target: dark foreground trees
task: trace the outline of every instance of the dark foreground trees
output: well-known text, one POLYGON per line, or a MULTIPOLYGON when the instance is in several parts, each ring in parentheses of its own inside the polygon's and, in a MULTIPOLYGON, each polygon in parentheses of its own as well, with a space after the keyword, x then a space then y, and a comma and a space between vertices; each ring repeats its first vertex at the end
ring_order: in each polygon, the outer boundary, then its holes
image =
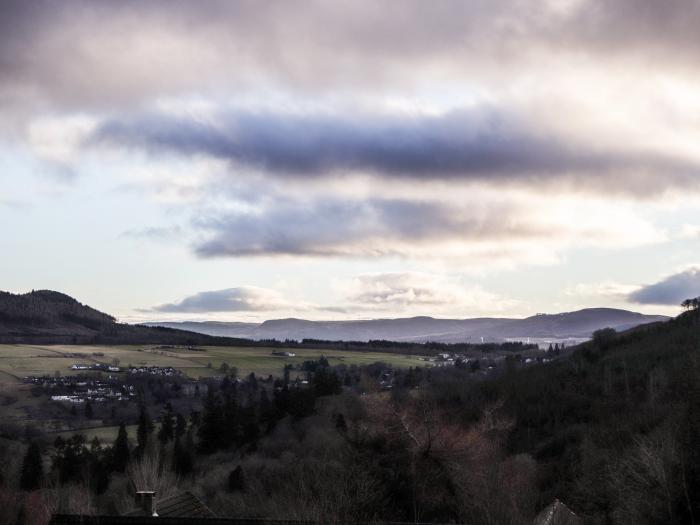
MULTIPOLYGON (((166 409, 174 439, 148 440, 150 423, 145 405, 137 438, 145 452, 139 459, 129 452, 125 426, 112 447, 96 447, 80 439, 57 442, 52 475, 67 487, 85 483, 92 495, 100 489, 97 467, 127 463, 123 474, 114 471, 111 484, 98 499, 103 509, 125 494, 131 480, 157 490, 192 490, 220 515, 355 522, 386 521, 524 525, 557 497, 592 524, 650 525, 658 523, 700 524, 700 335, 693 310, 673 322, 617 333, 604 330, 572 353, 550 363, 518 369, 507 367, 472 372, 469 367, 421 368, 386 373, 388 366, 377 364, 350 371, 310 361, 308 376, 273 382, 251 377, 211 383, 200 408, 187 419, 166 409), (393 376, 392 389, 369 388, 371 382, 393 376)), ((164 405, 149 406, 157 414, 164 405)))

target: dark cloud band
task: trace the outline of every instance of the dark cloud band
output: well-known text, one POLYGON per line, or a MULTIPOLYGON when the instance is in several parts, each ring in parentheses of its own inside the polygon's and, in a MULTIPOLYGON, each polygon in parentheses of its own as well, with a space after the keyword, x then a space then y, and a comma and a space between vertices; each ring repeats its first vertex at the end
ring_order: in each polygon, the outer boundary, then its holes
POLYGON ((669 185, 697 183, 699 170, 695 164, 657 154, 619 150, 599 150, 582 144, 570 143, 536 128, 537 124, 488 108, 476 111, 454 111, 441 116, 413 116, 367 115, 354 118, 336 115, 260 113, 245 111, 223 113, 207 121, 156 114, 106 122, 91 137, 90 142, 147 150, 151 152, 190 156, 203 155, 223 159, 277 176, 294 176, 315 177, 340 173, 368 173, 384 176, 428 179, 506 179, 528 181, 537 179, 573 181, 581 185, 604 185, 607 189, 616 188, 635 193, 653 191, 669 185))
POLYGON ((632 302, 643 304, 666 305, 679 305, 683 300, 700 296, 700 268, 692 268, 685 271, 672 275, 661 281, 650 285, 645 286, 630 294, 628 298, 632 302))

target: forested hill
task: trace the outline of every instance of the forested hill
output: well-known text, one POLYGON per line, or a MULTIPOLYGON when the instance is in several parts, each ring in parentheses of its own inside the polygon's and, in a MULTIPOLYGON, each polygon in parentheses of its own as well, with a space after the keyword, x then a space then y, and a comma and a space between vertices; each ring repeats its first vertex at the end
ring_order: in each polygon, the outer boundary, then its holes
POLYGON ((13 294, 5 292, 0 292, 0 323, 4 326, 16 327, 20 326, 51 327, 64 326, 97 328, 104 325, 112 325, 116 320, 109 315, 82 304, 73 298, 60 292, 45 290, 38 290, 23 294, 13 294))
POLYGON ((150 327, 117 323, 113 317, 81 303, 69 296, 58 292, 46 290, 39 290, 24 294, 0 293, 0 343, 101 344, 231 344, 237 341, 233 339, 213 337, 185 331, 161 327, 150 327))
POLYGON ((512 422, 508 448, 510 454, 526 454, 537 463, 539 497, 543 503, 558 497, 591 523, 696 523, 700 515, 700 326, 700 312, 696 308, 668 322, 640 327, 621 333, 603 329, 589 342, 582 345, 568 358, 545 365, 507 373, 494 382, 486 382, 457 397, 452 390, 440 395, 462 417, 477 413, 494 400, 502 400, 502 410, 512 422))

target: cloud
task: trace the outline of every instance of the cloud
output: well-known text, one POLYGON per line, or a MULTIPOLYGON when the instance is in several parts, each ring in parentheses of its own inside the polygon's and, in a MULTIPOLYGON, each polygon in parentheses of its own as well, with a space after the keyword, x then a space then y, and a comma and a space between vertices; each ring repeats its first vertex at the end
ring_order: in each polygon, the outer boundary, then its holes
POLYGON ((22 200, 12 199, 7 199, 0 197, 0 208, 7 208, 15 210, 20 210, 29 208, 31 205, 30 203, 22 200))
POLYGON ((439 195, 433 198, 426 190, 424 201, 413 198, 400 199, 319 197, 307 200, 272 198, 253 211, 238 212, 203 209, 193 225, 199 240, 193 246, 199 257, 300 256, 327 257, 398 257, 418 259, 438 259, 468 267, 488 266, 493 268, 525 263, 550 264, 556 261, 558 252, 570 246, 628 247, 663 241, 665 235, 621 204, 611 209, 608 203, 569 200, 562 197, 554 201, 543 196, 529 195, 513 197, 474 192, 463 199, 456 191, 454 199, 449 201, 439 195))
POLYGON ((270 176, 333 177, 339 174, 357 173, 425 180, 455 179, 529 182, 556 179, 573 182, 580 186, 620 188, 632 193, 649 193, 675 184, 700 184, 700 164, 649 152, 633 151, 618 147, 594 147, 555 135, 538 123, 493 107, 483 107, 469 110, 455 110, 436 116, 379 113, 359 115, 227 111, 201 118, 156 113, 102 122, 88 142, 167 154, 173 153, 189 157, 208 156, 229 161, 234 165, 262 171, 270 176))
POLYGON ((415 315, 421 313, 429 315, 444 314, 454 317, 476 311, 485 312, 502 312, 514 307, 518 302, 503 297, 485 290, 479 286, 464 283, 457 277, 419 272, 387 272, 377 273, 361 274, 348 281, 336 283, 336 288, 344 294, 346 303, 345 310, 351 311, 399 314, 409 312, 415 315))
POLYGON ((672 0, 664 2, 625 0, 617 2, 608 2, 604 0, 581 1, 567 19, 567 29, 572 29, 566 37, 563 31, 559 33, 569 45, 586 50, 590 53, 606 53, 645 56, 648 61, 662 57, 673 62, 695 59, 700 55, 700 42, 697 37, 697 25, 700 21, 700 4, 693 0, 672 0))
POLYGON ((684 271, 672 275, 656 283, 643 286, 639 289, 629 294, 628 298, 630 302, 642 304, 669 305, 680 305, 681 302, 686 299, 700 296, 700 267, 692 267, 684 271))
POLYGON ((680 227, 680 231, 677 233, 676 237, 680 239, 700 239, 700 225, 692 224, 684 224, 680 227))
POLYGON ((566 288, 564 292, 567 296, 578 298, 594 298, 598 300, 602 299, 608 301, 624 301, 633 292, 637 290, 638 286, 622 284, 612 281, 607 281, 598 283, 582 283, 566 288))
POLYGON ((140 240, 165 241, 183 237, 185 233, 182 227, 175 225, 176 226, 149 227, 132 229, 126 230, 118 236, 121 238, 140 240))
POLYGON ((478 212, 472 215, 466 210, 461 210, 439 202, 424 202, 407 200, 373 199, 363 201, 328 200, 310 202, 280 201, 257 213, 237 213, 198 219, 195 225, 210 237, 196 246, 196 252, 202 257, 268 255, 304 255, 327 256, 343 255, 360 256, 402 255, 412 246, 421 251, 424 245, 437 245, 443 242, 474 240, 492 241, 503 238, 544 236, 552 232, 545 227, 514 221, 512 216, 505 207, 500 215, 493 206, 493 213, 483 216, 478 212))
POLYGON ((162 314, 205 315, 211 318, 222 318, 220 314, 242 314, 247 313, 256 318, 261 318, 305 312, 309 317, 336 318, 353 318, 378 315, 445 315, 450 317, 469 315, 473 312, 498 312, 511 311, 522 303, 485 290, 480 286, 466 282, 458 276, 409 271, 359 274, 354 277, 334 280, 331 284, 333 295, 337 297, 337 301, 324 304, 316 304, 297 297, 289 298, 275 290, 251 286, 243 286, 221 290, 200 292, 184 298, 178 302, 163 304, 140 312, 162 314))
POLYGON ((327 89, 329 85, 408 85, 424 83, 426 78, 476 78, 475 71, 494 76, 513 71, 517 63, 536 64, 544 57, 562 57, 563 61, 589 55, 600 61, 615 55, 652 56, 656 66, 684 60, 692 65, 700 51, 695 29, 700 25, 700 10, 693 0, 648 1, 622 0, 611 2, 603 0, 538 2, 536 6, 520 1, 449 1, 431 5, 419 0, 383 2, 360 0, 340 4, 311 0, 300 6, 282 2, 208 0, 194 3, 163 0, 114 2, 81 0, 43 1, 4 0, 0 5, 0 68, 8 98, 27 98, 63 104, 108 104, 127 100, 137 103, 159 95, 195 91, 215 91, 222 82, 230 86, 282 84, 308 90, 327 89))
POLYGON ((185 298, 178 302, 165 304, 155 307, 150 311, 165 313, 205 313, 228 312, 260 312, 281 310, 292 308, 293 304, 285 299, 279 292, 270 289, 248 286, 244 286, 221 290, 200 292, 185 298))
POLYGON ((355 289, 348 299, 352 303, 375 306, 388 306, 437 305, 456 302, 455 289, 448 289, 444 278, 432 275, 412 272, 397 273, 367 274, 356 277, 352 282, 355 289))

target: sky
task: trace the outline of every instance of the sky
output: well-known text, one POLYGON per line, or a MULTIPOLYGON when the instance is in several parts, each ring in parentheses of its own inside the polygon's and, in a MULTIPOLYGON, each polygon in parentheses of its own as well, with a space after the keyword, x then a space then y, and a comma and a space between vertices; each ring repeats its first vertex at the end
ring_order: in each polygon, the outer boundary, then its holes
POLYGON ((698 0, 542 0, 492 0, 217 1, 0 0, 0 289, 20 294, 36 289, 57 289, 124 321, 193 320, 259 321, 272 318, 345 319, 431 315, 437 317, 524 316, 602 306, 676 315, 683 299, 700 295, 700 21, 698 0))

